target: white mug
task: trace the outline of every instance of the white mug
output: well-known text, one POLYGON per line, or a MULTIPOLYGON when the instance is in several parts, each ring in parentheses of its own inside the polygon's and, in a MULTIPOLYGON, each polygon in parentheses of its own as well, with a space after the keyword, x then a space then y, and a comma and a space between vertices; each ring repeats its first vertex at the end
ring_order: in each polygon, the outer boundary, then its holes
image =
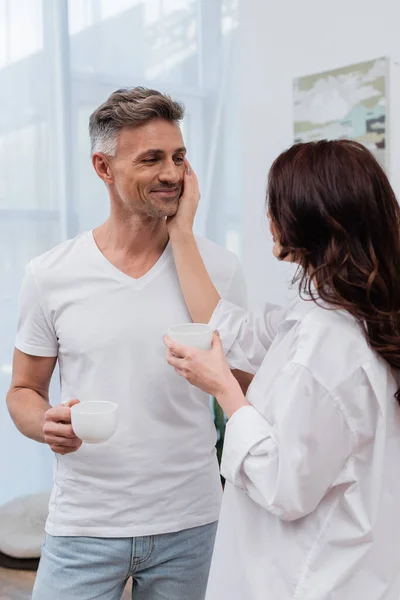
POLYGON ((72 428, 76 436, 86 443, 99 443, 108 440, 116 431, 118 420, 118 406, 116 403, 107 401, 84 401, 71 406, 71 422, 72 428))
POLYGON ((169 328, 168 335, 172 340, 187 346, 205 350, 209 350, 212 346, 213 330, 209 325, 200 323, 185 323, 169 328))

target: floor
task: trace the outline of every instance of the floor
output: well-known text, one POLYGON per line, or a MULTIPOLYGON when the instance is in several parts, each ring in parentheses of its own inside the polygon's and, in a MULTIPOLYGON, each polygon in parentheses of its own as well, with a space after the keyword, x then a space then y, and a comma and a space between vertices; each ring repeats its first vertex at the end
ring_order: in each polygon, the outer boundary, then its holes
MULTIPOLYGON (((35 577, 35 573, 27 571, 19 571, 0 568, 0 600, 30 600, 35 577)), ((131 586, 129 583, 121 600, 130 600, 131 596, 131 586)))

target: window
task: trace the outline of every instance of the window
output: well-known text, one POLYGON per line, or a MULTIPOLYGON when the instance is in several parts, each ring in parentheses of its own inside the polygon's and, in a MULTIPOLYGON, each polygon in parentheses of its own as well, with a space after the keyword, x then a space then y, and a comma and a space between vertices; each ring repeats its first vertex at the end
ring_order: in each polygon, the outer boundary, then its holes
MULTIPOLYGON (((60 242, 102 222, 108 214, 108 200, 104 187, 96 177, 91 166, 87 131, 89 115, 112 91, 120 87, 142 85, 158 89, 185 103, 187 112, 182 126, 189 157, 199 179, 202 195, 196 226, 198 231, 240 254, 240 225, 241 210, 237 158, 237 130, 233 70, 237 16, 237 0, 64 0, 0 0, 0 257, 0 393, 4 399, 10 383, 12 353, 15 334, 18 293, 24 267, 30 259, 60 242)), ((51 479, 51 457, 45 449, 21 436, 10 421, 4 401, 0 406, 0 453, 10 456, 9 471, 1 471, 0 504, 19 494, 22 488, 15 473, 22 474, 24 492, 35 492, 49 486, 51 479)), ((58 400, 55 386, 52 401, 58 400)))

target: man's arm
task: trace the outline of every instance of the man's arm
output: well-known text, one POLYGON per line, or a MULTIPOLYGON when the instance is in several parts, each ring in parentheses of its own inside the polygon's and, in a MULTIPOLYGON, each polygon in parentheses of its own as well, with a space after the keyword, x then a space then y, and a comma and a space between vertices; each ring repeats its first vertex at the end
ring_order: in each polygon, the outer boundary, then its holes
POLYGON ((11 386, 7 396, 7 405, 11 416, 19 431, 31 439, 44 443, 43 425, 45 413, 50 407, 48 394, 50 382, 56 363, 56 357, 41 357, 28 355, 15 348, 13 362, 13 374, 11 386))
POLYGON ((11 386, 7 396, 7 404, 10 415, 19 431, 28 437, 36 441, 49 444, 53 451, 63 454, 77 450, 82 442, 72 431, 70 415, 70 406, 79 400, 70 401, 69 406, 59 405, 51 408, 48 395, 51 377, 54 370, 57 358, 51 357, 32 356, 15 349, 13 361, 13 374, 11 386))

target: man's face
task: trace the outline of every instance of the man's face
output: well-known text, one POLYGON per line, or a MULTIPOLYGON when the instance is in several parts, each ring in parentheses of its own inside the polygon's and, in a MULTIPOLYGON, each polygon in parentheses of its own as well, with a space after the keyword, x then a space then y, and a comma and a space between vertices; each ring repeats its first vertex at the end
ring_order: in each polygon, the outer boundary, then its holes
POLYGON ((151 218, 158 218, 172 216, 177 212, 179 201, 183 191, 184 159, 186 153, 180 128, 176 123, 160 119, 155 119, 136 127, 122 129, 119 136, 116 156, 110 159, 110 167, 113 177, 115 190, 128 212, 144 215, 151 218))

